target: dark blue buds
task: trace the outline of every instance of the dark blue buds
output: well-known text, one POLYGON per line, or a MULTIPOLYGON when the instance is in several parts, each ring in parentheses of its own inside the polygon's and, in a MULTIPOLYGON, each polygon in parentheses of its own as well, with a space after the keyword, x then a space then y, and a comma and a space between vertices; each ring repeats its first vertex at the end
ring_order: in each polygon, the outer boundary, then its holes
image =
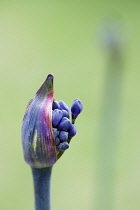
POLYGON ((57 138, 55 140, 56 145, 59 145, 60 144, 60 140, 61 139, 57 138))
POLYGON ((63 116, 64 117, 70 118, 69 117, 69 112, 65 110, 62 110, 63 116))
POLYGON ((65 102, 61 100, 59 101, 60 109, 62 110, 66 110, 68 113, 69 109, 65 102))
POLYGON ((52 119, 53 133, 54 135, 56 148, 58 152, 58 158, 59 156, 59 151, 64 151, 69 148, 69 145, 71 138, 75 136, 77 131, 76 129, 76 125, 74 124, 75 120, 80 112, 82 111, 83 105, 82 107, 82 103, 79 99, 75 99, 73 103, 71 108, 72 122, 70 121, 69 108, 65 102, 61 100, 62 101, 58 101, 54 100, 52 106, 52 119))
POLYGON ((69 137, 71 138, 76 135, 77 129, 76 130, 76 125, 74 124, 73 123, 69 131, 69 137))
POLYGON ((65 131, 71 128, 71 123, 69 119, 65 117, 63 117, 63 118, 60 122, 58 126, 59 130, 65 131))
POLYGON ((69 148, 69 146, 68 142, 65 141, 65 142, 60 143, 57 147, 58 150, 63 151, 64 151, 69 148))
POLYGON ((59 134, 59 130, 58 132, 57 128, 53 128, 53 131, 55 139, 56 139, 59 134))
POLYGON ((83 107, 81 100, 77 99, 76 98, 73 102, 71 109, 72 115, 72 121, 74 124, 75 120, 80 113, 82 111, 83 107))
POLYGON ((63 116, 63 114, 61 110, 57 109, 55 109, 52 114, 52 123, 54 127, 58 125, 58 124, 61 120, 63 116))
POLYGON ((68 132, 64 131, 62 131, 59 133, 59 137, 61 141, 67 141, 68 139, 68 132))
POLYGON ((52 106, 53 111, 55 109, 60 109, 60 106, 58 101, 54 100, 52 106))

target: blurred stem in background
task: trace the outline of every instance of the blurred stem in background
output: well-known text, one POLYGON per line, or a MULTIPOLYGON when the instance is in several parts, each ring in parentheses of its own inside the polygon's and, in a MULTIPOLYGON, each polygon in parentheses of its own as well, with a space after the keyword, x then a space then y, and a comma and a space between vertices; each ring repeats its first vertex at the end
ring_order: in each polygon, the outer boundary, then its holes
POLYGON ((120 29, 116 23, 112 23, 105 26, 102 32, 102 40, 106 46, 106 53, 108 57, 107 67, 104 86, 103 87, 103 92, 101 108, 101 119, 99 127, 99 132, 97 166, 97 194, 96 201, 97 201, 95 209, 98 210, 113 210, 114 208, 115 191, 115 187, 117 172, 116 174, 118 144, 121 122, 120 112, 121 110, 121 100, 123 72, 123 56, 120 29))

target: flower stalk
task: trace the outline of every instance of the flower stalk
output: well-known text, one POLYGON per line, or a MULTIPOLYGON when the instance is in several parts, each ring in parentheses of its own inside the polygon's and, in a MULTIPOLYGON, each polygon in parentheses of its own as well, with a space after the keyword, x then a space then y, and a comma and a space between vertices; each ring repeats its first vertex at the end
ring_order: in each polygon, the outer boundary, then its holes
POLYGON ((51 210, 51 179, 52 167, 42 168, 33 168, 31 167, 33 177, 34 185, 35 203, 35 210, 51 210))

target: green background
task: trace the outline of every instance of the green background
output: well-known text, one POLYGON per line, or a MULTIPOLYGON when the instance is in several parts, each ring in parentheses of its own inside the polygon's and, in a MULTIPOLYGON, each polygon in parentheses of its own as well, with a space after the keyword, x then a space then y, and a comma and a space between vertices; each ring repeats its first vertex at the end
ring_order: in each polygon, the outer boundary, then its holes
MULTIPOLYGON (((74 98, 79 98, 83 101, 84 108, 83 112, 77 120, 78 133, 73 139, 71 143, 70 148, 54 166, 52 180, 52 202, 53 210, 94 210, 140 210, 140 131, 139 127, 140 123, 140 99, 139 95, 140 89, 140 23, 140 6, 139 1, 107 1, 77 0, 73 1, 41 0, 16 1, 0 0, 0 89, 1 93, 0 106, 0 205, 1 210, 15 209, 22 210, 34 210, 34 204, 32 178, 29 166, 24 163, 21 142, 21 131, 22 119, 28 101, 33 98, 37 90, 41 85, 49 73, 53 74, 55 78, 54 82, 55 96, 56 100, 64 100, 70 107, 74 98), (99 136, 101 131, 100 127, 104 104, 104 85, 106 76, 107 62, 107 56, 106 51, 101 42, 100 30, 106 21, 116 17, 122 22, 123 40, 124 45, 123 50, 123 61, 124 59, 122 86, 122 92, 119 120, 119 134, 117 140, 117 147, 113 146, 113 153, 109 146, 104 148, 104 154, 111 154, 109 160, 113 159, 111 165, 104 168, 104 160, 102 160, 102 151, 100 151, 99 136), (105 208, 104 200, 111 203, 112 207, 105 208), (103 163, 104 171, 100 170, 103 163)), ((107 118, 103 120, 106 125, 108 119, 107 118)), ((110 102, 110 109, 113 109, 110 102)))

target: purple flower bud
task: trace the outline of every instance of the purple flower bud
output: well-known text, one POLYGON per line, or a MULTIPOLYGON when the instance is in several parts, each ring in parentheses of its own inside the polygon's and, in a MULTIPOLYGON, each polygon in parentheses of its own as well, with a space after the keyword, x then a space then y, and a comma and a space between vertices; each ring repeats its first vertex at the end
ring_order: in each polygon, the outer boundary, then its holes
MULTIPOLYGON (((24 156, 25 161, 32 167, 46 168, 51 166, 61 157, 65 150, 69 148, 69 143, 71 139, 76 133, 76 127, 73 126, 69 119, 69 109, 67 105, 63 101, 57 102, 53 97, 53 76, 49 74, 45 81, 37 92, 35 96, 29 103, 26 109, 26 112, 23 119, 22 130, 22 141, 24 156)), ((72 116, 76 117, 81 112, 82 108, 82 104, 80 100, 76 99, 73 104, 71 110, 72 108, 72 116)))
POLYGON ((76 98, 73 102, 71 109, 72 115, 72 119, 75 120, 80 113, 82 111, 83 107, 81 100, 77 99, 76 98))
POLYGON ((68 132, 70 138, 71 138, 76 135, 77 129, 76 130, 76 125, 74 124, 73 123, 69 131, 68 132))
POLYGON ((57 128, 53 128, 53 131, 55 139, 56 139, 59 134, 59 130, 58 132, 57 128))
POLYGON ((63 116, 63 114, 61 110, 57 109, 55 109, 52 113, 52 123, 55 128, 61 120, 63 116))
POLYGON ((52 107, 53 111, 55 109, 60 109, 60 106, 58 101, 54 100, 53 103, 52 107))
POLYGON ((70 129, 72 124, 71 123, 69 119, 65 117, 64 116, 58 125, 58 129, 64 131, 69 130, 70 129))
POLYGON ((69 145, 67 141, 60 143, 57 147, 58 150, 63 151, 64 151, 69 148, 69 145))
POLYGON ((60 144, 60 139, 58 138, 56 138, 55 141, 56 146, 60 144))
POLYGON ((45 81, 38 91, 37 91, 36 95, 32 101, 27 108, 23 121, 22 130, 22 140, 24 156, 25 160, 30 166, 35 167, 47 167, 51 166, 56 162, 57 158, 57 154, 54 136, 52 126, 52 113, 53 91, 53 77, 52 75, 48 75, 47 79, 45 81))
POLYGON ((64 131, 62 131, 59 133, 59 137, 61 141, 67 141, 68 139, 68 132, 64 131))
POLYGON ((68 112, 65 110, 61 110, 63 114, 63 117, 65 117, 69 118, 69 112, 68 112))
POLYGON ((65 111, 69 112, 69 108, 64 101, 60 100, 59 103, 61 111, 62 110, 67 110, 65 111))

